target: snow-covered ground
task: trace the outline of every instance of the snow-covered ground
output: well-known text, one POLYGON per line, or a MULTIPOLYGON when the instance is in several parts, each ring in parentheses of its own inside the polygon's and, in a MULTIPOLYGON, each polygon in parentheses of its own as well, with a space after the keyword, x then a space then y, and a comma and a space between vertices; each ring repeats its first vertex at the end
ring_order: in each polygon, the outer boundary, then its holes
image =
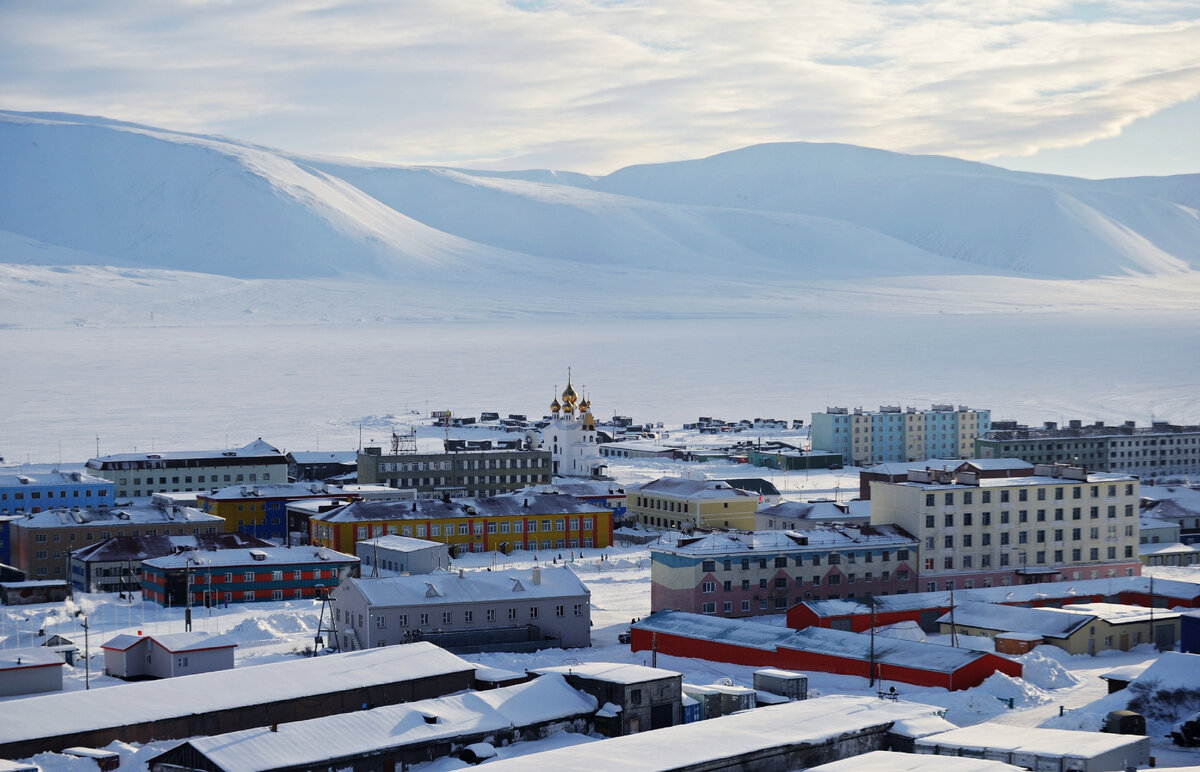
MULTIPOLYGON (((1024 657, 1025 678, 1016 680, 998 673, 978 688, 955 692, 896 683, 901 698, 945 707, 949 721, 965 726, 987 721, 1027 726, 1097 729, 1108 711, 1124 707, 1127 696, 1106 697, 1106 684, 1098 675, 1119 666, 1151 662, 1158 654, 1147 645, 1128 652, 1106 652, 1096 657, 1070 656, 1048 645, 1024 657)), ((616 639, 633 619, 649 614, 649 551, 645 546, 583 551, 571 564, 592 591, 593 645, 590 649, 550 650, 529 654, 480 654, 465 657, 480 664, 515 671, 587 660, 652 664, 650 652, 633 653, 616 639)), ((7 645, 34 640, 39 629, 49 635, 61 633, 83 641, 78 619, 70 613, 76 607, 86 612, 91 620, 90 645, 92 653, 91 688, 121 688, 124 682, 102 675, 103 661, 98 644, 119 633, 183 631, 182 609, 163 609, 148 603, 128 602, 114 595, 84 595, 65 608, 56 605, 2 608, 0 613, 7 645)), ((196 613, 193 629, 224 633, 238 642, 237 668, 303 656, 316 634, 318 603, 287 601, 239 605, 196 613)), ((751 685, 753 668, 663 655, 657 658, 657 666, 682 672, 690 683, 710 683, 727 678, 740 685, 751 685)), ((819 694, 874 694, 864 678, 810 673, 809 688, 819 694)), ((455 565, 468 570, 521 568, 533 565, 533 554, 518 552, 511 556, 465 554, 455 565)), ((1153 752, 1160 766, 1200 764, 1200 752, 1177 749, 1162 737, 1152 737, 1153 752)), ((64 672, 67 691, 85 687, 85 669, 82 659, 64 672)), ((48 769, 86 770, 83 764, 52 755, 37 758, 48 769)), ((164 742, 143 750, 132 760, 135 765, 172 744, 164 742)), ((1171 577, 1200 580, 1200 571, 1172 570, 1171 577)), ((540 747, 586 741, 586 737, 557 738, 540 747)), ((19 697, 0 702, 0 711, 19 708, 19 697)), ((431 769, 460 768, 457 761, 431 765, 431 769)), ((782 626, 782 616, 758 619, 782 626)), ((987 647, 987 641, 967 640, 962 643, 987 647)), ((533 747, 519 747, 511 752, 529 752, 533 747)), ((934 642, 950 644, 945 638, 931 637, 934 642)))

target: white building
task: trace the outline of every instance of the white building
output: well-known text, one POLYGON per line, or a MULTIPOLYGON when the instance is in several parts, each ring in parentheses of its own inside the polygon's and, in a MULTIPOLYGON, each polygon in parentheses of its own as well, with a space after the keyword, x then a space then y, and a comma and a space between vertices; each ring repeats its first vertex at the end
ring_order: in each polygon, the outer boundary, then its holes
POLYGON ((186 451, 114 454, 90 459, 86 465, 90 473, 115 483, 115 497, 120 498, 150 496, 158 492, 210 491, 231 485, 259 482, 272 483, 287 483, 287 461, 284 454, 260 438, 240 448, 225 450, 186 451))
POLYGON ((224 670, 233 668, 236 643, 222 636, 199 632, 184 632, 152 635, 118 635, 102 644, 106 674, 123 679, 150 678, 165 678, 224 670))
POLYGON ((398 573, 417 574, 428 574, 436 570, 449 568, 450 564, 448 544, 398 535, 386 535, 356 542, 356 553, 361 563, 363 574, 371 575, 376 568, 398 573))
POLYGON ((343 649, 370 648, 424 639, 452 651, 478 650, 483 643, 488 650, 529 651, 545 648, 590 647, 590 592, 570 568, 565 566, 524 570, 437 572, 425 575, 346 580, 333 595, 334 616, 343 649))
POLYGON ((597 447, 597 435, 590 402, 585 396, 581 401, 568 376, 568 387, 561 393, 561 402, 556 397, 550 405, 551 415, 549 425, 541 429, 538 438, 538 449, 551 451, 551 474, 571 477, 594 477, 602 475, 607 467, 597 447))

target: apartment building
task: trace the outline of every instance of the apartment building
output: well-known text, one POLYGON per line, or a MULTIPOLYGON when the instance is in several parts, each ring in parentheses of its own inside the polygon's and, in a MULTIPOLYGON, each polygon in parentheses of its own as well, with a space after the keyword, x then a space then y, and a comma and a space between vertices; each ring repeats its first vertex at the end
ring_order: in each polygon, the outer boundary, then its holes
POLYGON ((914 592, 917 586, 917 540, 898 526, 820 526, 800 532, 777 531, 728 533, 718 532, 695 537, 680 537, 673 545, 651 548, 651 610, 671 609, 729 617, 782 613, 789 607, 806 600, 849 599, 914 592))
POLYGON ((89 472, 114 483, 116 498, 151 496, 157 492, 182 492, 215 490, 228 485, 261 482, 287 482, 287 460, 284 454, 260 438, 242 447, 228 450, 176 451, 113 454, 90 459, 85 466, 89 472))
POLYGON ((1106 426, 1103 421, 1086 426, 1079 420, 1071 420, 1067 427, 1059 428, 1056 422, 1047 422, 1040 430, 1022 427, 984 432, 975 440, 976 453, 980 458, 1017 457, 1031 463, 1047 464, 1066 463, 1094 470, 1125 474, 1154 479, 1200 475, 1200 425, 1176 425, 1156 420, 1150 427, 1139 427, 1131 420, 1119 426, 1106 426))
POLYGON ((567 495, 530 493, 510 496, 450 499, 421 499, 409 501, 360 501, 310 516, 309 523, 311 543, 353 553, 357 541, 389 535, 398 535, 447 543, 452 553, 498 551, 507 553, 515 549, 558 551, 586 548, 604 548, 613 545, 613 510, 584 502, 567 495))
POLYGON ((69 506, 96 507, 113 505, 115 485, 108 480, 85 473, 52 471, 47 473, 0 473, 0 515, 36 513, 44 509, 69 506))
POLYGON ((164 605, 187 605, 208 606, 220 604, 317 598, 337 587, 342 581, 359 575, 359 558, 323 548, 301 547, 269 547, 250 549, 230 549, 214 551, 191 551, 149 559, 142 563, 141 589, 144 599, 164 605))
POLYGON ((896 524, 919 539, 921 547, 920 578, 923 591, 1140 575, 1138 519, 1139 482, 1126 475, 1090 473, 1083 469, 1058 465, 1036 465, 1032 476, 1013 478, 985 478, 965 468, 958 471, 912 470, 904 482, 873 482, 871 521, 873 525, 896 524))
POLYGON ((733 487, 725 481, 664 477, 627 490, 627 513, 645 526, 689 530, 696 527, 736 528, 749 531, 755 528, 755 514, 759 503, 757 495, 733 487))
POLYGON ((861 408, 829 407, 824 413, 812 413, 811 444, 813 448, 841 454, 849 463, 856 466, 933 458, 948 459, 970 458, 975 453, 975 437, 991 428, 990 411, 973 409, 963 405, 935 404, 927 411, 912 407, 883 406, 877 411, 866 411, 861 408))
POLYGON ((496 496, 517 491, 529 485, 549 483, 551 479, 551 452, 547 450, 502 449, 492 450, 467 450, 432 453, 383 454, 380 448, 368 447, 358 454, 358 483, 363 484, 380 484, 396 488, 415 489, 419 498, 496 496))
POLYGON ((12 565, 24 571, 30 580, 69 579, 69 556, 73 551, 116 536, 139 536, 213 534, 223 531, 224 524, 221 518, 189 507, 161 506, 131 506, 108 508, 64 508, 47 510, 9 521, 8 528, 12 565))

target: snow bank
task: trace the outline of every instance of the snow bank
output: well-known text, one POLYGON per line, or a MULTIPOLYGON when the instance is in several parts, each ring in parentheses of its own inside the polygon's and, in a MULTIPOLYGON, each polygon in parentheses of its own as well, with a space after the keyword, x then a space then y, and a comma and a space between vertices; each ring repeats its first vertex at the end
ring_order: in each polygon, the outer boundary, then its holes
POLYGON ((1046 655, 1042 650, 1055 648, 1047 646, 1041 646, 1028 653, 1017 658, 1022 664, 1022 680, 1042 689, 1055 689, 1071 687, 1080 684, 1081 680, 1067 669, 1056 659, 1046 655))

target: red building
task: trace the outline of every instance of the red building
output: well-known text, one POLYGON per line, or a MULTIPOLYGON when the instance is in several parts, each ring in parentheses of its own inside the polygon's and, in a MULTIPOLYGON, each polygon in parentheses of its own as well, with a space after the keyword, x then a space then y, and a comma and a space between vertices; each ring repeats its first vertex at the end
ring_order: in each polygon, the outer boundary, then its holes
POLYGON ((740 620, 723 619, 677 611, 659 611, 632 626, 632 651, 652 650, 668 655, 704 659, 757 667, 773 667, 857 676, 869 678, 873 667, 875 676, 881 680, 957 690, 977 686, 997 671, 1016 678, 1022 675, 1020 663, 995 654, 932 644, 876 636, 873 643, 870 636, 852 632, 814 627, 799 631, 740 620))

